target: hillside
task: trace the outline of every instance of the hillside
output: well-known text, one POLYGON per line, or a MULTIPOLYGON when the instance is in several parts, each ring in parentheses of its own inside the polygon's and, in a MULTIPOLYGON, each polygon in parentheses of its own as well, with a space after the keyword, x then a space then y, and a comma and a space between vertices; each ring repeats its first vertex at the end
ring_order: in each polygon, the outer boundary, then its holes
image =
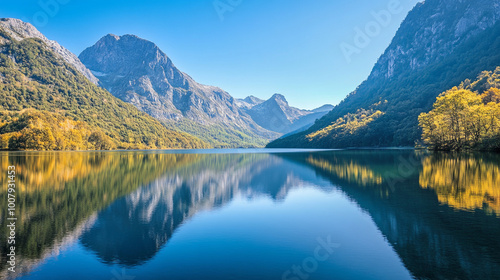
POLYGON ((111 93, 122 100, 131 104, 172 128, 176 128, 195 135, 217 147, 240 147, 263 146, 270 140, 277 138, 279 134, 266 130, 258 125, 238 107, 234 98, 220 88, 200 84, 177 68, 168 56, 153 43, 133 35, 118 36, 114 35, 107 35, 81 53, 79 58, 100 80, 103 86, 111 93))
POLYGON ((500 66, 494 71, 485 71, 481 73, 476 81, 465 80, 459 87, 455 87, 441 94, 437 99, 433 106, 433 110, 427 113, 422 113, 419 117, 419 124, 423 131, 422 138, 424 144, 429 148, 435 150, 457 151, 464 150, 500 150, 500 66))
POLYGON ((306 131, 271 142, 267 147, 312 147, 321 148, 403 146, 413 146, 420 139, 421 131, 418 127, 418 117, 420 113, 431 111, 433 102, 438 95, 467 79, 473 79, 484 70, 494 70, 500 63, 500 0, 428 0, 418 4, 408 15, 397 32, 391 44, 380 58, 367 79, 328 114, 306 131))
POLYGON ((134 107, 119 100, 106 91, 95 85, 57 53, 40 38, 29 38, 18 40, 2 26, 0 32, 0 132, 2 149, 43 150, 66 150, 70 149, 83 150, 90 149, 139 148, 199 148, 209 146, 200 140, 189 135, 169 130, 151 117, 141 112, 134 107))
POLYGON ((14 39, 18 41, 29 38, 36 38, 41 40, 45 44, 54 52, 64 59, 64 60, 75 68, 93 83, 97 85, 99 81, 81 62, 78 57, 62 46, 55 41, 47 39, 44 35, 37 30, 34 26, 28 23, 22 21, 18 19, 8 18, 0 18, 0 27, 10 36, 14 39))

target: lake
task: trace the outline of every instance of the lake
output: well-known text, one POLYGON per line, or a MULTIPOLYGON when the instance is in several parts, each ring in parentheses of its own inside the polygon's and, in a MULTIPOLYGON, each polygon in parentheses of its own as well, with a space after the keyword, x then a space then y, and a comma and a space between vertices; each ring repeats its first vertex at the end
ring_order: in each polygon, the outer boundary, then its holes
POLYGON ((150 279, 294 279, 500 279, 500 156, 493 154, 451 154, 409 150, 349 150, 327 151, 293 150, 207 150, 200 151, 36 152, 4 152, 0 154, 2 176, 0 277, 10 279, 96 279, 117 280, 150 279), (15 272, 9 271, 8 259, 7 180, 8 165, 16 169, 16 187, 15 272))

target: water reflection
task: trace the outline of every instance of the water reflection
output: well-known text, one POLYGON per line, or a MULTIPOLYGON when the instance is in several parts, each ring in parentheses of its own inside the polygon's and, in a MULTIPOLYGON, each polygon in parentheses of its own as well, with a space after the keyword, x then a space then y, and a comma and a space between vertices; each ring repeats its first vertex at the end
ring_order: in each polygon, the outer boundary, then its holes
POLYGON ((481 210, 494 215, 500 215, 500 155, 458 154, 439 154, 432 157, 426 158, 423 163, 423 169, 420 175, 419 181, 422 188, 426 188, 433 189, 436 193, 440 202, 446 204, 459 210, 481 210))
MULTIPOLYGON (((148 154, 130 153, 3 153, 0 159, 1 170, 7 170, 7 166, 12 165, 16 166, 17 174, 16 183, 18 191, 17 196, 17 208, 16 251, 20 261, 17 266, 17 272, 22 273, 28 271, 40 260, 57 253, 67 244, 77 240, 82 231, 92 225, 92 215, 109 205, 118 198, 128 194, 142 185, 152 181, 162 174, 176 166, 181 166, 197 160, 200 156, 196 155, 148 154)), ((6 277, 6 262, 7 242, 1 242, 0 247, 2 252, 0 266, 2 276, 6 277)), ((1 217, 6 217, 7 199, 1 199, 0 204, 0 211, 1 217)), ((6 220, 1 219, 0 236, 7 236, 6 220)), ((5 197, 7 184, 2 183, 2 197, 5 197)))
MULTIPOLYGON (((358 171, 350 171, 351 174, 367 174, 364 178, 344 176, 320 167, 316 167, 318 173, 341 187, 342 191, 368 212, 381 231, 394 248, 414 277, 418 279, 500 279, 500 220, 495 216, 490 214, 494 204, 490 204, 500 189, 497 171, 500 164, 498 155, 472 155, 458 156, 439 154, 423 154, 411 151, 389 151, 385 152, 363 151, 345 151, 332 154, 316 154, 312 156, 316 162, 329 162, 346 166, 357 166, 358 171), (414 166, 409 166, 410 159, 419 159, 414 166), (382 182, 372 179, 382 176, 382 182), (471 203, 465 201, 479 201, 486 203, 471 203), (459 211, 466 208, 475 212, 459 211), (372 187, 366 189, 364 182, 372 187), (406 166, 402 173, 402 165, 406 166)), ((288 158, 308 164, 312 160, 292 155, 288 158)))
MULTIPOLYGON (((130 152, 126 153, 81 153, 3 154, 0 161, 3 171, 8 165, 15 164, 21 173, 18 179, 22 194, 19 204, 19 251, 26 273, 41 260, 50 259, 53 254, 64 250, 64 244, 80 244, 106 266, 122 266, 128 269, 139 269, 148 265, 160 252, 170 250, 166 246, 181 227, 200 213, 225 207, 241 197, 248 199, 267 197, 279 205, 292 191, 305 187, 314 187, 328 194, 338 189, 370 217, 411 275, 418 279, 497 279, 500 275, 500 221, 498 217, 500 193, 500 158, 496 155, 472 155, 433 154, 411 151, 336 151, 281 154, 173 154, 130 152)), ((340 258, 337 263, 330 263, 330 275, 316 275, 319 280, 337 276, 350 278, 348 274, 339 274, 340 258)), ((312 236, 326 221, 316 221, 311 215, 311 227, 306 229, 312 236)), ((232 279, 221 268, 215 279, 232 279)), ((245 264, 236 265, 228 270, 242 273, 245 264)), ((294 221, 282 221, 275 226, 285 228, 294 221)), ((4 254, 6 245, 2 244, 2 261, 1 270, 5 270, 4 254)), ((263 234, 253 232, 253 239, 262 242, 263 234)), ((346 259, 354 253, 347 248, 347 252, 338 256, 346 259)), ((352 232, 352 238, 366 238, 358 232, 352 232)), ((276 255, 286 263, 290 255, 276 255)), ((0 212, 6 209, 5 201, 0 201, 0 212)), ((266 220, 265 214, 260 214, 256 219, 266 220)), ((387 269, 396 263, 387 260, 387 269)), ((6 235, 3 220, 1 234, 6 235)), ((289 230, 288 235, 299 234, 289 230)), ((299 245, 289 244, 290 249, 299 245)), ((378 269, 374 266, 365 269, 378 269)))
POLYGON ((332 161, 328 161, 323 159, 317 159, 313 157, 315 156, 310 156, 307 160, 308 163, 325 171, 335 175, 338 178, 346 181, 350 183, 355 183, 364 186, 375 184, 378 185, 382 184, 383 177, 377 174, 373 171, 365 166, 362 166, 354 162, 353 160, 341 162, 338 162, 335 157, 332 161))
POLYGON ((148 185, 135 191, 125 198, 119 200, 106 210, 100 213, 95 226, 80 237, 83 245, 90 249, 106 263, 130 266, 140 265, 154 256, 158 251, 170 238, 177 227, 200 211, 213 209, 230 202, 235 196, 242 195, 248 197, 266 195, 278 200, 284 198, 290 189, 301 186, 303 177, 310 179, 318 186, 322 184, 332 189, 330 185, 309 175, 297 173, 298 169, 292 164, 276 157, 265 154, 255 154, 235 155, 205 155, 198 162, 183 167, 177 168, 173 174, 168 174, 148 185))

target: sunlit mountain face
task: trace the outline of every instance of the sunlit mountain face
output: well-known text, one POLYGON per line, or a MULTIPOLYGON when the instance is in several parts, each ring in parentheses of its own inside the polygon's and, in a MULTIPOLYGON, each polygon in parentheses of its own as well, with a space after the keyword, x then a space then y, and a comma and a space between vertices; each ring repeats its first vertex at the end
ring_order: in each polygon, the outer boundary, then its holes
MULTIPOLYGON (((20 172, 19 179, 20 200, 19 207, 19 278, 24 279, 87 279, 116 279, 117 275, 147 279, 162 277, 174 279, 293 279, 301 273, 315 279, 347 278, 404 279, 493 279, 500 274, 500 243, 494 241, 500 233, 498 210, 498 172, 500 161, 497 155, 468 155, 459 157, 408 150, 350 151, 232 154, 214 154, 146 152, 86 153, 48 153, 38 156, 28 153, 2 153, 0 166, 17 165, 20 172), (77 261, 86 263, 87 271, 83 276, 77 272, 80 268, 69 264, 77 261), (314 253, 317 247, 325 256, 325 260, 314 259, 314 253)), ((7 275, 3 266, 2 274, 7 275)))

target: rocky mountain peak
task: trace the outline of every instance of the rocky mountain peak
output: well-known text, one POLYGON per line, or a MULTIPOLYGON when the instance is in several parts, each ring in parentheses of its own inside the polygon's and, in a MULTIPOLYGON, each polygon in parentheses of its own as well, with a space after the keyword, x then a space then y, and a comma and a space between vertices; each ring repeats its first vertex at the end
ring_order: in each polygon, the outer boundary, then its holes
POLYGON ((281 94, 274 94, 271 98, 259 104, 248 107, 249 106, 242 106, 257 124, 269 130, 287 134, 288 133, 305 127, 307 128, 313 124, 315 120, 325 115, 328 111, 312 111, 299 109, 291 106, 289 104, 285 97, 281 94))
POLYGON ((40 38, 44 37, 34 26, 29 23, 23 21, 18 19, 10 18, 0 18, 0 26, 13 38, 18 41, 22 40, 26 38, 40 38))
POLYGON ((265 101, 263 100, 251 95, 252 96, 249 96, 242 100, 250 104, 255 105, 259 104, 265 101))
POLYGON ((217 87, 199 84, 188 75, 180 71, 160 48, 152 42, 133 35, 117 36, 109 33, 92 46, 83 51, 80 55, 82 62, 98 76, 103 86, 116 97, 132 104, 143 111, 165 123, 179 127, 190 133, 196 134, 208 141, 212 140, 216 145, 220 145, 210 134, 214 126, 223 126, 229 133, 223 136, 233 145, 241 140, 241 135, 248 135, 248 139, 263 141, 277 137, 277 133, 266 130, 258 125, 237 106, 238 102, 225 91, 217 87))
POLYGON ((288 105, 288 101, 286 99, 284 95, 280 94, 277 93, 273 95, 270 100, 272 100, 276 102, 286 106, 288 105))
POLYGON ((102 38, 96 43, 82 52, 80 58, 88 68, 97 73, 124 75, 137 72, 144 73, 145 66, 148 68, 153 69, 161 64, 165 68, 174 75, 182 76, 179 70, 177 70, 165 53, 164 53, 153 43, 149 41, 130 34, 119 36, 112 34, 108 34, 102 38), (120 65, 117 69, 116 65, 120 65))
POLYGON ((31 24, 18 19, 8 18, 0 18, 0 28, 4 30, 15 40, 20 41, 24 39, 31 38, 36 38, 42 41, 51 49, 57 54, 61 56, 64 60, 73 66, 93 83, 98 84, 99 80, 89 71, 75 55, 65 48, 60 45, 55 41, 49 40, 32 25, 31 24))
POLYGON ((422 68, 449 55, 462 43, 496 24, 500 18, 500 0, 427 0, 420 3, 410 12, 393 39, 392 43, 378 61, 369 79, 382 78, 391 78, 408 71, 414 71, 422 68))
POLYGON ((116 41, 120 40, 120 36, 118 36, 114 34, 109 34, 104 37, 104 38, 108 39, 106 38, 115 39, 116 41))

